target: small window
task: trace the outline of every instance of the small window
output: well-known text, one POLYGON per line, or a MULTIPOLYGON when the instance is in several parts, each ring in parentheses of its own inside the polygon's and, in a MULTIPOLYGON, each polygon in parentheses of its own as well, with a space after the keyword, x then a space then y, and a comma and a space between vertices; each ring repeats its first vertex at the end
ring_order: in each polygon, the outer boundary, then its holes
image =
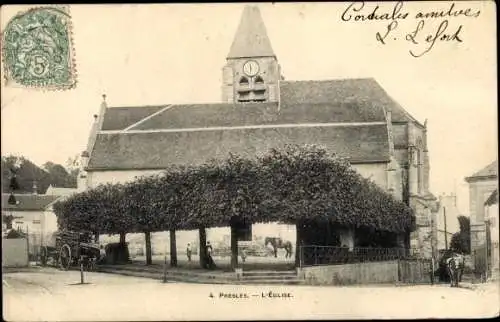
POLYGON ((247 86, 249 85, 249 80, 245 77, 241 77, 239 83, 240 85, 247 86))
POLYGON ((255 90, 254 93, 256 96, 263 96, 265 94, 265 90, 255 90))
POLYGON ((248 92, 242 92, 239 94, 238 101, 242 102, 249 101, 250 99, 250 92, 246 91, 248 92))
POLYGON ((263 79, 261 78, 263 77, 257 76, 255 80, 255 84, 256 84, 260 85, 264 83, 263 79))

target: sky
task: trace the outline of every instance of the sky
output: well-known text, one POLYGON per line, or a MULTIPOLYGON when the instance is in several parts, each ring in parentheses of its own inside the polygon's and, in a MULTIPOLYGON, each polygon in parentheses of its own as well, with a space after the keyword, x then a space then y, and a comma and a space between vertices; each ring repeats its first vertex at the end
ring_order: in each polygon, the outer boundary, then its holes
MULTIPOLYGON (((496 29, 494 3, 485 1, 477 2, 455 2, 453 11, 470 9, 471 13, 481 11, 476 18, 464 16, 426 19, 414 39, 419 43, 415 45, 407 39, 417 27, 419 20, 415 18, 417 12, 448 11, 452 2, 402 3, 400 12, 408 12, 407 19, 396 19, 398 25, 386 36, 384 44, 377 40, 377 31, 383 37, 391 20, 342 20, 342 14, 351 3, 297 3, 279 4, 263 3, 259 5, 272 45, 287 80, 314 80, 370 77, 376 79, 390 96, 421 122, 428 121, 428 140, 431 168, 430 188, 435 195, 456 192, 460 212, 468 214, 468 187, 463 178, 487 165, 497 158, 496 29), (448 23, 446 31, 448 41, 437 40, 429 51, 420 57, 413 57, 409 51, 418 55, 432 44, 424 41, 428 34, 435 34, 445 19, 448 23), (452 38, 461 25, 457 35, 461 41, 452 38)), ((98 113, 103 93, 107 94, 108 106, 133 106, 178 103, 218 102, 221 98, 222 69, 236 30, 244 4, 189 4, 117 5, 71 5, 73 40, 78 82, 74 89, 63 91, 48 91, 28 89, 6 85, 2 73, 1 118, 2 155, 23 155, 39 165, 50 160, 62 164, 85 149, 94 114, 98 113)), ((344 17, 358 15, 369 16, 377 3, 355 4, 344 17)), ((1 30, 13 15, 24 8, 19 6, 1 6, 1 30)), ((396 3, 380 2, 376 15, 393 12, 396 3)))

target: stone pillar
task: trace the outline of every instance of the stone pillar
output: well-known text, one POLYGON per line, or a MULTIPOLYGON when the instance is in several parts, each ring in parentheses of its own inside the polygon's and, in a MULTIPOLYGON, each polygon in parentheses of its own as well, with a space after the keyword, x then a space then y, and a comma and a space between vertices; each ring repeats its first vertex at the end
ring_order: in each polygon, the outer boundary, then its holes
POLYGON ((430 169, 429 153, 427 141, 427 121, 426 119, 424 123, 423 142, 424 147, 423 150, 423 190, 426 195, 429 191, 429 187, 430 169))
POLYGON ((151 239, 151 232, 147 231, 149 232, 145 232, 145 236, 146 254, 146 265, 151 265, 152 263, 152 258, 151 239))
POLYGON ((177 265, 177 256, 176 237, 176 233, 174 229, 170 230, 170 263, 171 267, 176 267, 177 265))
POLYGON ((408 174, 409 186, 409 196, 418 194, 418 169, 417 150, 415 147, 411 146, 408 151, 409 155, 409 160, 408 158, 409 164, 408 174))

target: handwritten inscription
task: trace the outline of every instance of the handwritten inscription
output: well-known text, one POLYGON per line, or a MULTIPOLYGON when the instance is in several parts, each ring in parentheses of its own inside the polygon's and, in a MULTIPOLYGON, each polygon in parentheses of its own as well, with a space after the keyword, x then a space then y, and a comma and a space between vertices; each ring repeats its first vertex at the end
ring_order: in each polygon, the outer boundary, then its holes
POLYGON ((277 299, 284 299, 293 297, 291 293, 282 293, 270 291, 265 292, 247 293, 231 293, 219 292, 216 296, 212 293, 209 294, 209 297, 213 298, 226 299, 247 299, 254 298, 277 299))
POLYGON ((367 22, 380 21, 388 23, 384 29, 375 33, 375 38, 378 43, 386 45, 392 41, 397 41, 400 39, 407 41, 410 46, 409 53, 414 57, 420 57, 429 52, 440 43, 448 42, 459 43, 464 42, 463 32, 464 28, 464 24, 454 24, 453 18, 476 18, 480 15, 481 11, 471 8, 458 8, 455 3, 451 3, 448 9, 442 10, 419 11, 415 13, 411 13, 404 8, 404 3, 401 1, 395 4, 390 11, 382 11, 379 5, 367 5, 363 2, 354 2, 348 5, 341 15, 341 20, 347 22, 367 22), (415 18, 416 23, 408 29, 403 30, 401 26, 403 21, 407 21, 415 18), (430 19, 439 23, 437 26, 429 22, 430 19))

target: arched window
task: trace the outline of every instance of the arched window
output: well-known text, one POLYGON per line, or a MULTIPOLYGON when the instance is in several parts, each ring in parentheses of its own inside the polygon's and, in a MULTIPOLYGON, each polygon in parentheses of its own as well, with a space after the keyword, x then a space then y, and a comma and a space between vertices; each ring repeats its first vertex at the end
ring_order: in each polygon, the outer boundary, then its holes
POLYGON ((264 79, 263 81, 262 77, 258 76, 255 78, 255 84, 260 85, 264 83, 264 79))
POLYGON ((245 77, 241 77, 239 82, 239 86, 240 85, 248 86, 249 84, 249 80, 245 77))

